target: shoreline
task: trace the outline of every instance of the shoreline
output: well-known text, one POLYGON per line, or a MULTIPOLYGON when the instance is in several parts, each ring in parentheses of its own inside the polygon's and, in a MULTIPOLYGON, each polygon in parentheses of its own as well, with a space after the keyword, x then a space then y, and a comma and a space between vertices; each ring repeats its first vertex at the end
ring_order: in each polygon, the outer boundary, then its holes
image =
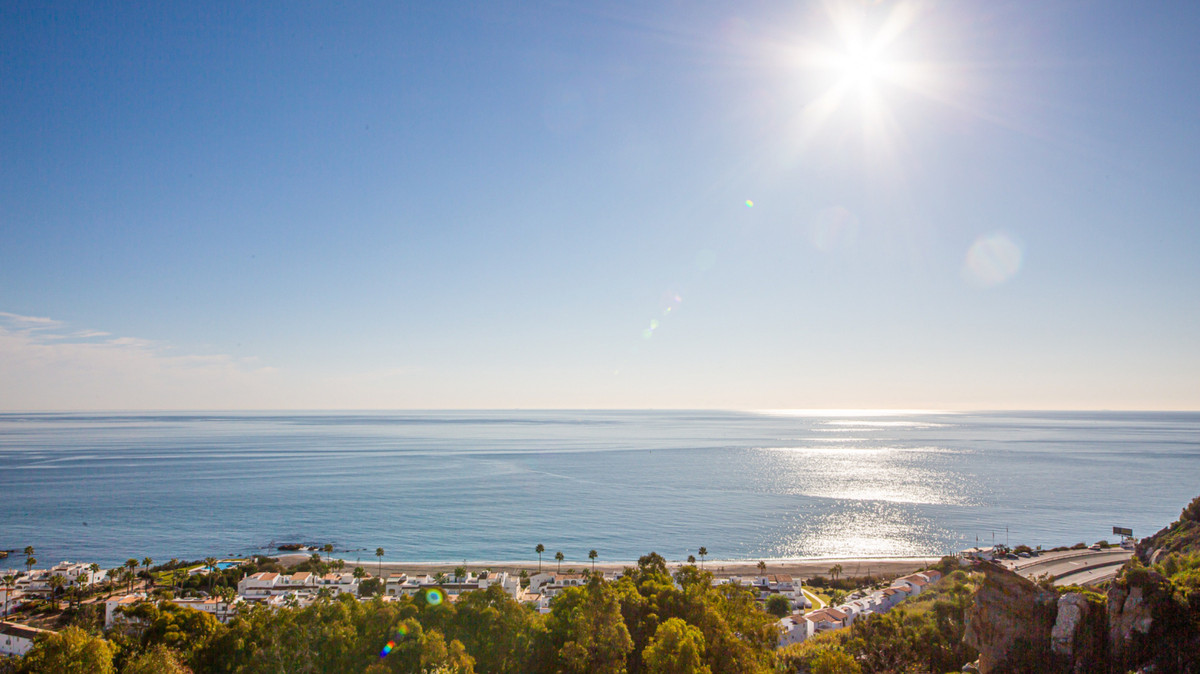
MULTIPOLYGON (((840 557, 818 558, 764 559, 767 574, 786 574, 803 578, 828 575, 832 566, 841 565, 841 576, 860 576, 901 575, 915 571, 938 562, 941 556, 924 557, 840 557)), ((370 558, 356 560, 335 555, 330 559, 343 559, 347 571, 361 565, 370 575, 404 573, 420 575, 448 572, 462 565, 470 571, 486 570, 519 574, 523 569, 531 574, 536 573, 539 566, 538 560, 486 560, 458 562, 416 562, 380 561, 370 558)), ((757 566, 759 560, 723 560, 709 559, 704 562, 703 569, 719 577, 760 575, 757 566)), ((624 568, 637 566, 636 560, 618 561, 596 561, 595 571, 620 573, 624 568)), ((286 567, 294 566, 310 558, 311 553, 288 553, 270 556, 286 567)), ((593 568, 591 560, 572 560, 561 563, 563 573, 573 570, 577 572, 593 568)), ((540 566, 543 571, 556 571, 560 566, 554 559, 543 559, 540 566)), ((681 560, 667 560, 667 568, 673 571, 688 564, 681 560)))

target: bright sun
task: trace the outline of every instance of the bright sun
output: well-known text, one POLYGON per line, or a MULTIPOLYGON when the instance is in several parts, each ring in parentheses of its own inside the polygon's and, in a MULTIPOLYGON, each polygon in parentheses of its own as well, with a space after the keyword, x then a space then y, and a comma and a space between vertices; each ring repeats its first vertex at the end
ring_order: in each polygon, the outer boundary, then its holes
POLYGON ((815 137, 831 123, 852 111, 861 124, 862 133, 873 142, 889 143, 900 129, 891 109, 897 102, 901 90, 938 98, 929 60, 914 61, 913 56, 921 50, 910 30, 923 12, 917 4, 903 0, 877 10, 849 1, 829 0, 825 7, 831 30, 825 39, 803 43, 796 51, 800 64, 806 71, 805 85, 820 83, 809 95, 797 120, 797 130, 802 143, 815 137))
POLYGON ((877 79, 883 75, 883 62, 877 55, 865 50, 856 50, 847 53, 842 58, 838 66, 842 76, 848 83, 860 87, 871 86, 877 79))

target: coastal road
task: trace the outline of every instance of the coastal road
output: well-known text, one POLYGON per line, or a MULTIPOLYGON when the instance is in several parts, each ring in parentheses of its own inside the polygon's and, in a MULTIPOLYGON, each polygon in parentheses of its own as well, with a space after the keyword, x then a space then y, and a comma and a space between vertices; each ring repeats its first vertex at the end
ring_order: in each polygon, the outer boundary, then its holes
POLYGON ((1056 585, 1088 584, 1105 580, 1113 576, 1124 562, 1132 556, 1132 551, 1118 548, 1096 551, 1091 550, 1048 553, 1036 558, 1016 560, 1004 560, 1003 565, 1028 579, 1047 574, 1056 585))

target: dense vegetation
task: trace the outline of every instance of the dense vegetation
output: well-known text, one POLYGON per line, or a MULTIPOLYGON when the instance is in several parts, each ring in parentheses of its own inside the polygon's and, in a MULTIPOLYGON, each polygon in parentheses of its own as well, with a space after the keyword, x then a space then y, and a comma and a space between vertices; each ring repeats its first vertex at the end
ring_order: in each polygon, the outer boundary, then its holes
POLYGON ((554 601, 550 614, 542 615, 514 601, 498 587, 463 595, 455 602, 433 602, 423 594, 395 601, 322 598, 308 608, 249 608, 227 626, 205 614, 168 603, 143 603, 128 610, 130 621, 103 633, 72 627, 39 643, 25 659, 0 665, 19 672, 293 672, 465 672, 530 673, 549 672, 743 674, 774 671, 775 618, 760 608, 749 590, 729 585, 712 587, 710 574, 690 565, 671 576, 662 557, 651 553, 613 583, 594 577, 584 586, 564 590, 554 601))

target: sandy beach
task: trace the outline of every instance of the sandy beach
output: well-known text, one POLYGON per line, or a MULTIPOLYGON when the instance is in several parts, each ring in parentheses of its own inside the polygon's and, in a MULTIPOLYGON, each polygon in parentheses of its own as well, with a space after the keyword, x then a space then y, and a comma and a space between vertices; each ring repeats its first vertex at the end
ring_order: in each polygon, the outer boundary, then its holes
MULTIPOLYGON (((938 562, 939 557, 909 557, 905 558, 811 559, 787 559, 765 560, 768 574, 787 574, 804 579, 819 575, 828 575, 830 567, 841 564, 843 576, 890 575, 902 575, 938 562)), ((379 562, 372 558, 344 558, 348 570, 359 564, 372 576, 380 572, 385 576, 402 573, 417 575, 451 572, 456 566, 465 566, 470 571, 485 570, 515 573, 525 570, 532 574, 538 571, 538 561, 470 561, 454 563, 396 562, 379 562)), ((705 561, 703 568, 719 577, 756 575, 758 560, 710 560, 705 561)), ((636 561, 596 561, 595 570, 605 572, 621 572, 625 567, 636 566, 636 561)), ((562 572, 577 571, 592 567, 590 561, 566 560, 561 565, 562 572)), ((294 565, 310 557, 312 553, 277 555, 277 560, 286 565, 294 565)), ((541 563, 542 571, 552 571, 558 569, 558 563, 548 556, 541 563)), ((687 563, 679 561, 669 561, 668 566, 673 570, 687 563)))

